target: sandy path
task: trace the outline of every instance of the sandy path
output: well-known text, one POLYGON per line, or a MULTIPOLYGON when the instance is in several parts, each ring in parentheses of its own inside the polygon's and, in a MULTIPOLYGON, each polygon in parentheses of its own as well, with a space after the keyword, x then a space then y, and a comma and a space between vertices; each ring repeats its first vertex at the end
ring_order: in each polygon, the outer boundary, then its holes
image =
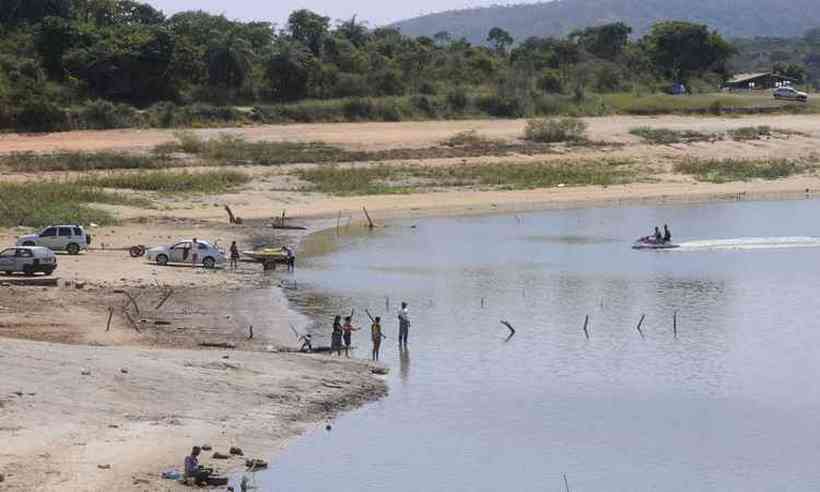
MULTIPOLYGON (((420 147, 434 145, 458 132, 474 129, 488 137, 510 140, 520 138, 526 120, 463 120, 386 123, 303 124, 217 129, 191 130, 205 138, 223 133, 238 134, 250 140, 287 141, 319 141, 353 148, 374 150, 395 147, 420 147)), ((589 125, 589 137, 595 140, 637 143, 637 139, 628 133, 631 128, 641 126, 714 132, 747 126, 766 125, 776 128, 802 132, 816 136, 820 135, 820 115, 790 115, 734 117, 693 117, 668 115, 655 117, 617 116, 585 119, 589 125)), ((146 150, 158 144, 174 140, 174 130, 127 130, 116 130, 24 135, 18 134, 0 135, 0 153, 28 151, 45 152, 60 150, 146 150)))

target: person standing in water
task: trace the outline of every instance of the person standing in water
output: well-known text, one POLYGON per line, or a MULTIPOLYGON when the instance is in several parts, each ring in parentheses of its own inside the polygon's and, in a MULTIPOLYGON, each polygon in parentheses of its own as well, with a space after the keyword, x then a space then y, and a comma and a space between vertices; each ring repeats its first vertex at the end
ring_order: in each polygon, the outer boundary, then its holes
POLYGON ((373 346, 372 353, 372 361, 378 361, 379 359, 380 347, 383 336, 384 337, 380 323, 380 317, 377 316, 373 321, 371 327, 371 333, 373 346))
POLYGON ((236 270, 238 267, 238 261, 240 257, 238 247, 236 241, 233 241, 230 247, 230 265, 233 270, 236 270))
POLYGON ((337 315, 334 320, 332 335, 331 340, 331 348, 330 353, 337 350, 337 355, 341 356, 342 343, 342 339, 343 333, 341 321, 341 316, 337 315))
POLYGON ((408 308, 406 302, 402 302, 401 307, 398 314, 399 324, 399 343, 400 349, 403 345, 406 349, 409 332, 410 322, 408 308))
POLYGON ((349 316, 345 318, 345 322, 342 327, 344 344, 345 346, 345 353, 346 357, 349 357, 349 351, 351 346, 352 340, 352 332, 359 330, 352 326, 352 317, 349 316))

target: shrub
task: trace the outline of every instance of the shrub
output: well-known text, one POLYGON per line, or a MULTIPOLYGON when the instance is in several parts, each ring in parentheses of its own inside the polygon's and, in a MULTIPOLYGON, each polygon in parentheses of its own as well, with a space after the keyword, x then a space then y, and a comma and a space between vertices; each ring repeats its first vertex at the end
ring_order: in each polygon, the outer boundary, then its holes
POLYGON ((537 88, 544 93, 561 93, 563 90, 563 85, 560 76, 556 70, 548 69, 543 72, 539 77, 537 81, 537 88))
POLYGON ((795 162, 787 160, 735 160, 731 159, 713 160, 702 160, 688 159, 675 164, 674 168, 676 172, 692 175, 698 180, 716 183, 735 181, 743 181, 757 178, 771 180, 787 177, 802 171, 804 166, 795 162))
POLYGON ((21 131, 41 132, 58 131, 66 130, 68 127, 66 114, 64 110, 56 104, 43 98, 38 97, 26 100, 16 112, 14 116, 16 130, 21 131))
POLYGON ((721 140, 722 134, 714 134, 704 133, 692 130, 681 130, 657 128, 645 127, 630 128, 630 134, 641 138, 651 144, 660 145, 665 145, 681 143, 688 143, 706 141, 711 142, 721 140))
POLYGON ((355 98, 349 100, 344 103, 343 110, 345 118, 352 121, 361 120, 372 120, 375 113, 373 101, 367 98, 355 98))
POLYGON ((378 111, 380 119, 385 121, 396 122, 403 120, 400 104, 394 100, 383 101, 380 106, 378 111))
POLYGON ((455 112, 464 112, 467 108, 469 104, 469 97, 467 93, 464 89, 459 87, 453 90, 447 94, 447 103, 450 109, 455 112))
POLYGON ((444 145, 450 147, 466 146, 487 145, 499 143, 495 140, 486 137, 479 134, 475 129, 459 132, 441 142, 444 145))
POLYGON ((115 104, 111 102, 103 100, 96 100, 88 102, 78 111, 77 116, 79 119, 77 126, 86 129, 105 129, 126 128, 139 126, 139 114, 133 107, 122 104, 115 104))
POLYGON ((347 73, 339 73, 334 90, 336 96, 344 98, 349 97, 364 97, 369 95, 370 89, 365 78, 359 74, 347 73))
POLYGON ((566 142, 574 142, 584 140, 587 125, 584 121, 574 118, 563 118, 559 119, 540 119, 528 121, 524 138, 529 141, 543 143, 566 142))
POLYGON ((421 111, 427 116, 432 117, 436 117, 438 112, 436 106, 434 98, 424 95, 415 95, 411 97, 411 102, 412 106, 421 111))
POLYGON ((757 140, 765 137, 769 137, 773 135, 771 127, 763 125, 765 126, 745 127, 734 129, 728 131, 729 136, 734 140, 739 141, 757 140))
POLYGON ((506 96, 498 94, 494 94, 481 97, 478 99, 477 104, 480 109, 492 116, 501 117, 516 118, 526 116, 527 112, 527 102, 516 96, 506 96))
POLYGON ((420 94, 429 95, 435 95, 439 92, 435 84, 429 81, 424 81, 419 85, 418 91, 420 94))

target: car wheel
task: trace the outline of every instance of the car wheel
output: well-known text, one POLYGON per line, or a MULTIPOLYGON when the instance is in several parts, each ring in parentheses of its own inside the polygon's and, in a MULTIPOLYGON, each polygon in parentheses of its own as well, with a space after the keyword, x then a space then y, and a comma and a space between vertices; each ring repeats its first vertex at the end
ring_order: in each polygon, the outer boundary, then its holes
POLYGON ((45 276, 50 276, 54 271, 54 269, 47 269, 43 271, 43 272, 45 276))
POLYGON ((168 261, 168 256, 164 254, 161 254, 157 256, 155 261, 158 265, 163 266, 167 265, 168 261))
POLYGON ((34 271, 32 266, 30 265, 24 265, 23 268, 23 272, 25 276, 32 276, 34 275, 34 271))
POLYGON ((34 242, 32 241, 26 241, 21 245, 29 247, 33 247, 36 246, 34 242))
POLYGON ((215 262, 214 258, 210 257, 207 257, 203 259, 203 266, 208 269, 210 269, 214 268, 216 263, 215 262))
POLYGON ((80 251, 80 248, 78 244, 74 243, 71 243, 66 246, 66 251, 71 255, 78 255, 80 251))

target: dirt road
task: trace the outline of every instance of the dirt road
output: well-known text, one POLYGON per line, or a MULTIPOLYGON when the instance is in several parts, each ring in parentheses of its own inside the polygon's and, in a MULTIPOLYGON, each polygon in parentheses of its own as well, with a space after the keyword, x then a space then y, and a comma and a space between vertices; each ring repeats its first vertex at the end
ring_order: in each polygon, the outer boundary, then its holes
MULTIPOLYGON (((399 147, 421 147, 434 145, 458 132, 474 129, 487 137, 511 140, 520 138, 527 120, 465 120, 461 121, 438 121, 382 123, 299 124, 238 128, 189 130, 206 138, 223 133, 241 135, 249 140, 321 142, 359 149, 376 150, 399 147)), ((767 125, 777 128, 820 136, 820 115, 790 115, 735 117, 696 117, 667 115, 655 117, 617 116, 584 119, 589 125, 589 137, 594 140, 637 143, 637 138, 629 134, 631 127, 650 126, 656 128, 687 129, 705 132, 715 132, 747 126, 767 125)), ((174 130, 126 130, 82 131, 63 133, 21 135, 15 134, 0 135, 0 153, 19 152, 49 152, 59 150, 147 150, 158 144, 174 140, 174 130)))

